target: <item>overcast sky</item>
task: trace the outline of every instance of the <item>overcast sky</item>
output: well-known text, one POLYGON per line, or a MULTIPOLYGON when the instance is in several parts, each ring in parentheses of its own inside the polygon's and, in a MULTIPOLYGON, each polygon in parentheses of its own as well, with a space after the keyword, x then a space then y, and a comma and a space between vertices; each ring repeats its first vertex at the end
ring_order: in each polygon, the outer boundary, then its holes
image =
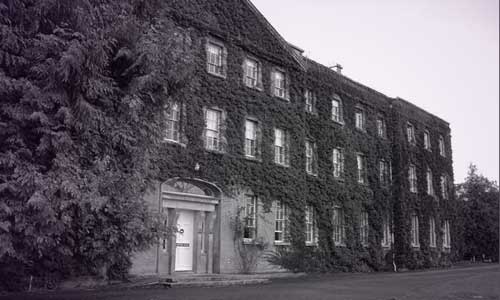
POLYGON ((392 97, 399 96, 448 121, 451 127, 455 178, 456 183, 462 182, 466 176, 468 165, 472 162, 478 166, 480 172, 491 179, 498 181, 499 171, 499 0, 307 0, 251 0, 255 5, 286 40, 304 49, 307 56, 327 66, 339 63, 344 67, 343 74, 392 97))

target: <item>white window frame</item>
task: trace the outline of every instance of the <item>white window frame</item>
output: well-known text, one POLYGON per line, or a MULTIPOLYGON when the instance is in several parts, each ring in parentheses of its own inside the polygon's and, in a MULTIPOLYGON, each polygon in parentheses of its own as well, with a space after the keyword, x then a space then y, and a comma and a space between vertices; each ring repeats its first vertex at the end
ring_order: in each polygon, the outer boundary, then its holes
POLYGON ((339 179, 344 178, 344 160, 345 162, 343 148, 338 147, 340 148, 334 148, 333 151, 332 155, 333 169, 333 174, 334 178, 339 179))
POLYGON ((285 130, 278 128, 274 128, 274 162, 279 165, 287 167, 289 166, 289 140, 287 137, 289 133, 285 130))
POLYGON ((315 148, 315 143, 311 141, 307 140, 306 139, 305 145, 306 165, 306 173, 310 175, 317 175, 317 171, 315 165, 317 162, 315 161, 316 157, 315 148))
POLYGON ((451 241, 450 226, 450 222, 447 220, 445 220, 443 224, 443 229, 442 227, 443 235, 443 248, 446 249, 451 249, 451 241))
POLYGON ((415 131, 415 126, 411 123, 409 122, 408 121, 406 130, 408 143, 411 145, 415 145, 416 144, 415 131))
POLYGON ((367 177, 366 179, 367 174, 366 157, 361 153, 357 153, 356 157, 357 165, 357 182, 360 184, 367 184, 367 177))
POLYGON ((315 110, 316 99, 316 95, 311 90, 307 89, 306 89, 304 94, 305 102, 305 111, 309 113, 314 114, 316 109, 315 110))
POLYGON ((417 214, 413 214, 411 218, 411 246, 415 248, 419 248, 420 247, 419 234, 419 219, 417 214))
POLYGON ((377 133, 378 137, 383 138, 387 138, 387 126, 384 118, 380 117, 378 117, 377 120, 377 133))
POLYGON ((425 130, 424 133, 424 149, 428 151, 432 151, 431 146, 431 141, 430 132, 427 130, 425 130))
POLYGON ((379 162, 379 180, 381 185, 384 186, 389 186, 391 183, 391 174, 390 165, 388 161, 384 159, 381 159, 379 162))
POLYGON ((244 213, 245 213, 243 238, 245 242, 250 242, 256 239, 257 233, 257 218, 258 198, 253 195, 245 195, 245 202, 244 213))
POLYGON ((283 99, 287 100, 288 99, 287 80, 287 76, 286 72, 280 69, 274 69, 271 73, 272 89, 273 87, 272 94, 274 96, 283 99))
POLYGON ((333 121, 342 124, 344 123, 343 116, 343 106, 342 99, 336 94, 334 94, 331 103, 332 106, 331 117, 333 121))
POLYGON ((446 147, 444 138, 441 134, 439 137, 439 152, 442 157, 446 157, 446 147))
POLYGON ((169 103, 165 109, 166 123, 165 140, 177 143, 181 143, 181 105, 178 101, 174 101, 169 103))
POLYGON ((335 206, 334 208, 333 206, 332 217, 333 241, 334 241, 335 246, 345 246, 345 218, 344 211, 341 207, 335 206))
POLYGON ((383 236, 382 234, 382 239, 381 243, 382 247, 386 248, 390 248, 392 243, 392 227, 390 219, 387 215, 386 217, 384 217, 382 224, 382 230, 383 236))
POLYGON ((305 241, 307 246, 316 245, 317 243, 317 230, 315 216, 314 207, 310 205, 306 205, 305 212, 305 231, 306 237, 305 241))
POLYGON ((362 210, 360 216, 360 240, 361 244, 365 247, 367 247, 369 243, 369 216, 367 210, 362 210))
POLYGON ((226 63, 225 61, 226 57, 226 51, 225 46, 221 43, 213 40, 209 40, 206 45, 207 63, 207 72, 210 74, 221 77, 225 77, 226 71, 225 73, 226 63))
POLYGON ((276 202, 275 213, 275 229, 274 242, 277 244, 282 244, 287 243, 288 239, 287 233, 288 227, 288 208, 286 204, 282 200, 276 202))
POLYGON ((256 59, 250 57, 246 57, 244 60, 243 67, 243 79, 244 83, 247 87, 261 90, 261 66, 260 62, 256 59))
POLYGON ((255 158, 257 157, 259 148, 258 141, 259 122, 255 120, 251 119, 246 119, 245 122, 245 156, 249 158, 255 158))
POLYGON ((205 142, 204 140, 205 145, 205 149, 213 151, 222 151, 221 131, 222 115, 222 111, 217 109, 207 108, 205 112, 205 127, 204 132, 205 142), (215 128, 209 128, 209 121, 215 122, 215 128), (212 113, 217 118, 213 120, 209 120, 209 117, 212 113))
POLYGON ((449 198, 448 183, 448 176, 444 174, 442 175, 441 176, 441 180, 440 185, 441 183, 441 195, 442 199, 446 200, 449 198))
POLYGON ((363 131, 366 131, 366 119, 365 112, 363 108, 357 107, 355 110, 355 125, 356 129, 363 131))
POLYGON ((429 219, 429 245, 431 248, 435 248, 437 247, 436 238, 436 229, 434 216, 429 219))
POLYGON ((418 193, 418 187, 417 189, 418 184, 417 175, 417 170, 415 165, 414 164, 410 164, 408 171, 409 189, 411 193, 418 193))
POLYGON ((426 174, 427 190, 427 194, 431 196, 434 196, 433 176, 432 172, 430 168, 428 168, 426 174))

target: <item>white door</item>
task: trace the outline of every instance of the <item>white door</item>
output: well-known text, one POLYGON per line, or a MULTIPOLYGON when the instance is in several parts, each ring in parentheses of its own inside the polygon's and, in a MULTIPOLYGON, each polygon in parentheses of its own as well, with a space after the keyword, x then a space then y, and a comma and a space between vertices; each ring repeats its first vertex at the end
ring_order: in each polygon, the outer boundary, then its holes
POLYGON ((193 271, 193 234, 194 212, 181 210, 177 221, 176 246, 175 271, 193 271))

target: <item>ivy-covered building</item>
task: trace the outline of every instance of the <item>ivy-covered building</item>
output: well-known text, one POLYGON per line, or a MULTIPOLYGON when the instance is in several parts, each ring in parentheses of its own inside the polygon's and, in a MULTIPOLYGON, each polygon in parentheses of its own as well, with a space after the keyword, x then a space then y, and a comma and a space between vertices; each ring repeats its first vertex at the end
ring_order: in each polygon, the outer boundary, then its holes
POLYGON ((263 272, 278 269, 266 259, 271 256, 288 268, 307 270, 360 270, 394 268, 420 268, 449 264, 453 248, 454 194, 450 128, 447 122, 400 98, 391 98, 351 79, 302 55, 302 50, 286 42, 248 0, 171 1, 170 17, 190 36, 189 41, 197 50, 194 75, 183 96, 170 101, 165 113, 166 131, 157 189, 146 197, 153 207, 164 213, 166 226, 177 227, 177 234, 165 237, 154 249, 135 255, 132 272, 138 274, 171 274, 182 271, 201 273, 263 272))

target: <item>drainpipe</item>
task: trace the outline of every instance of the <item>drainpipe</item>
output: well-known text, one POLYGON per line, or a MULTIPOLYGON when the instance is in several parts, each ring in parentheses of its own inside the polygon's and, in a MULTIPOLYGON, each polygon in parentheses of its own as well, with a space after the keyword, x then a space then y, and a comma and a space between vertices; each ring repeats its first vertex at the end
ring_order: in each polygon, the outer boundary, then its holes
MULTIPOLYGON (((158 240, 156 252, 156 273, 158 277, 160 276, 159 271, 159 267, 160 249, 160 240, 158 240)), ((158 212, 161 214, 162 214, 162 183, 160 183, 159 186, 158 212)))

